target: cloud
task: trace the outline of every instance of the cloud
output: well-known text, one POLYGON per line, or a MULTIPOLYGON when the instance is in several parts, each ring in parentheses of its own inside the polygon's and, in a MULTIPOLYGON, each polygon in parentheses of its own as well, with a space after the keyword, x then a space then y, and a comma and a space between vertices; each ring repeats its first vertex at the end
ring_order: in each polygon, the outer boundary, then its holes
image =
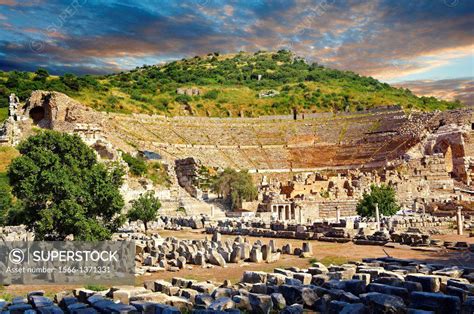
POLYGON ((2 70, 18 66, 20 70, 33 69, 40 63, 59 73, 64 71, 80 73, 87 69, 105 73, 133 68, 149 61, 175 59, 215 51, 226 52, 266 50, 289 48, 309 60, 340 69, 353 71, 385 80, 403 79, 407 75, 427 73, 436 69, 448 66, 460 58, 472 55, 474 31, 474 1, 456 0, 456 5, 446 5, 444 0, 397 1, 379 0, 370 1, 346 0, 283 0, 265 1, 215 0, 161 1, 158 6, 155 2, 145 1, 135 2, 114 0, 106 1, 79 1, 82 5, 71 11, 71 2, 58 0, 45 2, 40 5, 21 5, 23 3, 38 4, 38 0, 25 2, 9 0, 0 0, 7 9, 1 13, 9 21, 0 26, 0 50, 3 54, 2 70), (41 43, 41 49, 30 49, 32 43, 41 43))
POLYGON ((393 85, 399 87, 408 88, 417 95, 422 96, 433 96, 441 99, 450 100, 459 100, 465 104, 474 106, 474 77, 469 78, 464 78, 440 80, 422 80, 401 82, 393 85))

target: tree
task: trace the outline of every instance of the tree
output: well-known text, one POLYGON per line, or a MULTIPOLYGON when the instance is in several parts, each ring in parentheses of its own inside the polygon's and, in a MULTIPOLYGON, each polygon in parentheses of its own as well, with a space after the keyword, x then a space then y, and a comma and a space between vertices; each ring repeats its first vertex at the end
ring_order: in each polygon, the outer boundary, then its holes
POLYGON ((257 196, 257 189, 254 184, 250 175, 247 171, 243 171, 237 172, 235 169, 227 168, 214 179, 213 190, 217 193, 224 197, 231 206, 232 210, 241 208, 243 200, 248 201, 254 200, 257 196))
POLYGON ((8 175, 13 194, 22 204, 21 215, 29 229, 34 231, 37 240, 50 239, 61 240, 72 233, 77 240, 89 241, 109 239, 111 235, 123 222, 123 217, 119 214, 125 203, 118 189, 122 184, 123 170, 115 164, 108 167, 98 162, 95 152, 82 141, 79 136, 51 131, 44 131, 27 139, 19 144, 18 148, 21 155, 13 160, 8 171, 8 175))
POLYGON ((128 218, 132 221, 136 221, 138 220, 142 221, 145 227, 145 231, 149 230, 148 229, 148 222, 156 220, 158 216, 158 212, 161 206, 161 204, 158 198, 154 196, 154 191, 149 191, 140 195, 137 199, 132 201, 132 206, 131 210, 127 214, 128 218))
POLYGON ((70 73, 66 73, 65 75, 60 78, 63 83, 71 89, 75 91, 79 91, 80 87, 80 83, 76 75, 70 73))
POLYGON ((35 74, 34 80, 37 81, 44 82, 42 83, 46 82, 46 81, 49 76, 49 74, 47 70, 43 68, 38 68, 35 74))
POLYGON ((365 217, 375 216, 375 204, 378 204, 380 213, 385 216, 391 216, 395 214, 400 208, 396 200, 395 196, 395 192, 393 188, 389 186, 383 184, 379 186, 371 185, 370 189, 371 189, 370 193, 364 193, 362 199, 358 203, 356 208, 359 215, 365 217))

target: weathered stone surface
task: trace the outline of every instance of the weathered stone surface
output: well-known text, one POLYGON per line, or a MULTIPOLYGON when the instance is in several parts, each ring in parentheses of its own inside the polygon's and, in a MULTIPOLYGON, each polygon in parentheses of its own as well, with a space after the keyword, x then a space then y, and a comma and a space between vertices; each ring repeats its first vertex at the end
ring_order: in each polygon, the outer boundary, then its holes
POLYGON ((252 313, 269 314, 273 307, 273 304, 272 299, 270 295, 266 295, 250 293, 249 296, 249 301, 252 309, 252 313))
POLYGON ((443 313, 459 313, 461 309, 461 303, 459 298, 454 296, 445 295, 437 293, 421 292, 412 292, 410 298, 410 306, 413 308, 433 311, 440 314, 443 313))
POLYGON ((406 313, 406 306, 402 298, 395 296, 374 292, 370 292, 365 294, 359 295, 364 304, 374 313, 406 313))
POLYGON ((242 281, 246 283, 253 283, 251 284, 258 283, 265 283, 267 279, 267 273, 263 272, 253 271, 245 271, 243 275, 243 279, 242 281))

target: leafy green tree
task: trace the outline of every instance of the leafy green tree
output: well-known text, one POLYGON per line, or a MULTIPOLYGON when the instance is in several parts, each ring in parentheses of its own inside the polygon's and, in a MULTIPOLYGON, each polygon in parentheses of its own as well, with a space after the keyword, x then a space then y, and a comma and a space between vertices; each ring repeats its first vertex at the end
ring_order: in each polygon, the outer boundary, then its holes
POLYGON ((142 176, 146 173, 148 168, 146 163, 144 159, 142 158, 133 157, 133 156, 127 153, 123 153, 122 156, 123 159, 128 165, 131 173, 136 176, 142 176))
POLYGON ((43 68, 38 68, 36 72, 35 71, 35 75, 34 79, 35 81, 39 81, 43 83, 46 82, 46 81, 49 76, 49 74, 47 70, 43 68))
POLYGON ((387 185, 382 184, 381 186, 371 185, 370 189, 371 189, 370 193, 364 193, 362 199, 358 203, 356 208, 357 212, 360 216, 367 217, 375 216, 375 204, 378 204, 380 213, 385 216, 391 216, 395 214, 400 208, 396 200, 396 196, 395 192, 393 188, 387 185))
POLYGON ((63 75, 61 78, 62 82, 71 89, 75 91, 78 91, 80 88, 80 82, 75 74, 67 73, 63 75))
POLYGON ((21 155, 13 160, 8 171, 8 175, 13 194, 23 205, 20 213, 15 213, 24 218, 24 222, 30 230, 34 230, 37 240, 52 239, 63 240, 68 234, 73 234, 76 240, 84 240, 88 241, 109 239, 111 235, 123 222, 124 217, 119 214, 125 203, 118 189, 122 184, 123 170, 117 166, 106 167, 103 163, 98 163, 95 152, 84 143, 78 136, 52 131, 44 131, 27 139, 19 144, 18 148, 21 155))
POLYGON ((139 220, 143 222, 146 232, 148 229, 148 223, 157 219, 159 209, 161 208, 161 204, 158 198, 154 196, 154 191, 149 191, 140 195, 137 199, 132 201, 132 207, 128 213, 127 216, 131 221, 135 221, 139 220))
POLYGON ((254 200, 257 196, 257 189, 249 173, 243 170, 239 172, 230 168, 226 168, 222 173, 218 174, 213 183, 213 190, 226 199, 226 201, 230 204, 232 209, 240 209, 243 201, 249 201, 254 200))

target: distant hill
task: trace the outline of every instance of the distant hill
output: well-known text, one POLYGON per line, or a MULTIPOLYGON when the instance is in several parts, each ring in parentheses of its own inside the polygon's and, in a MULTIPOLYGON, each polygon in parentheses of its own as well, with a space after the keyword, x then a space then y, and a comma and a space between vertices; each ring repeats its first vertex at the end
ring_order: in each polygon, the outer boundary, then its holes
POLYGON ((72 74, 66 74, 62 76, 50 76, 46 70, 40 69, 35 72, 0 72, 0 107, 6 107, 9 93, 14 92, 24 101, 33 90, 39 89, 63 92, 90 107, 103 111, 130 113, 136 112, 175 115, 215 116, 219 117, 243 115, 250 116, 281 114, 289 114, 295 107, 300 112, 346 111, 359 111, 379 106, 396 105, 423 110, 453 109, 462 105, 458 102, 452 102, 439 100, 433 97, 416 97, 409 89, 396 88, 370 77, 364 77, 352 72, 331 69, 315 63, 311 64, 287 51, 272 52, 242 53, 224 55, 215 53, 154 66, 144 66, 131 71, 102 76, 90 75, 79 77, 72 74), (185 94, 178 94, 178 88, 185 94))

